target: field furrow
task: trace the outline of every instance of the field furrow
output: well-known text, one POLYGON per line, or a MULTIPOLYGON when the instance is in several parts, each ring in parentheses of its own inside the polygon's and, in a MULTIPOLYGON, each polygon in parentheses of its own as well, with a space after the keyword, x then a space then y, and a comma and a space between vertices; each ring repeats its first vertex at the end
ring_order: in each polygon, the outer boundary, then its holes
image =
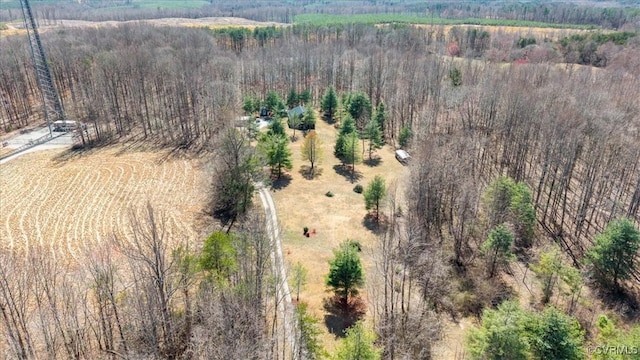
POLYGON ((48 247, 55 259, 74 259, 79 262, 97 247, 111 240, 115 233, 126 243, 130 240, 130 214, 135 213, 143 222, 146 205, 149 201, 156 211, 164 213, 166 221, 166 232, 169 239, 181 239, 196 240, 200 230, 193 224, 200 224, 205 201, 200 160, 168 159, 163 154, 136 152, 119 152, 115 149, 108 149, 62 161, 54 161, 57 152, 39 152, 27 154, 0 166, 0 185, 3 190, 0 247, 28 248, 35 246, 48 247))

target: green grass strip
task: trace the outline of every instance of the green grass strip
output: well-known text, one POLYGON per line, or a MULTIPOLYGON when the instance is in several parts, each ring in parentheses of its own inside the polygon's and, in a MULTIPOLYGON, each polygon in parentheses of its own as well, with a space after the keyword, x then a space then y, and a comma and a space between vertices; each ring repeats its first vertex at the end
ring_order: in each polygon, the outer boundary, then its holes
POLYGON ((321 26, 356 24, 362 24, 369 25, 399 23, 404 24, 452 25, 471 25, 494 26, 534 27, 545 28, 574 29, 596 29, 600 27, 592 25, 562 24, 540 22, 519 20, 471 18, 463 19, 450 19, 413 14, 391 14, 379 13, 374 14, 335 15, 331 14, 303 14, 297 15, 294 19, 294 24, 305 24, 321 26))

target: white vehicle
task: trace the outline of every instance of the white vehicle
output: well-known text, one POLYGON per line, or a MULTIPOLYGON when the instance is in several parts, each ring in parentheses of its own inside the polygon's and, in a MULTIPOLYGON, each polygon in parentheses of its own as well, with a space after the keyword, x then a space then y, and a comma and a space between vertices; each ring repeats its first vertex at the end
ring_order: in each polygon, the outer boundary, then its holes
POLYGON ((407 165, 411 157, 405 150, 399 149, 395 151, 395 156, 398 161, 404 165, 407 165))

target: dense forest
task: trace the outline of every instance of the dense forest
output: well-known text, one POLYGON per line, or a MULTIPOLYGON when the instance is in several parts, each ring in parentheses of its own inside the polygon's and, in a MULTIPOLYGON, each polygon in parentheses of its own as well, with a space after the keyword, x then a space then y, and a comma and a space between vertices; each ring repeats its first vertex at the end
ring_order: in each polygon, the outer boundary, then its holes
MULTIPOLYGON (((321 107, 328 88, 335 89, 341 107, 353 101, 349 94, 360 94, 370 102, 370 110, 354 120, 360 133, 383 102, 386 116, 382 135, 388 144, 405 146, 413 155, 406 193, 395 195, 380 209, 390 219, 379 235, 379 248, 374 251, 383 286, 371 301, 383 358, 431 358, 431 346, 439 337, 439 317, 477 316, 486 326, 510 311, 537 324, 552 319, 587 333, 571 337, 580 348, 580 335, 593 340, 608 319, 595 319, 580 296, 583 286, 602 290, 599 296, 626 323, 637 324, 640 274, 636 252, 629 255, 627 276, 608 278, 606 269, 598 267, 598 245, 619 227, 630 231, 640 220, 640 38, 633 32, 508 32, 497 28, 391 25, 295 26, 246 29, 201 29, 164 27, 133 23, 115 27, 51 30, 41 36, 68 118, 81 120, 90 126, 82 142, 96 146, 115 141, 142 141, 196 152, 232 148, 239 157, 249 156, 251 147, 232 130, 247 99, 267 100, 269 95, 308 90, 310 106, 321 107), (518 261, 548 280, 550 292, 563 281, 574 284, 558 304, 562 315, 551 309, 537 314, 519 313, 508 300, 513 295, 496 275, 511 261, 518 261), (542 270, 542 250, 553 245, 563 272, 542 270)), ((0 269, 0 305, 12 356, 19 358, 47 357, 86 358, 98 351, 105 358, 144 356, 171 358, 277 358, 287 342, 279 332, 275 298, 269 286, 267 246, 262 221, 249 211, 229 234, 213 233, 197 251, 186 246, 169 249, 162 235, 162 218, 150 206, 143 216, 132 216, 129 234, 136 234, 134 243, 119 242, 117 233, 111 248, 87 255, 88 268, 79 270, 33 255, 4 253, 0 269), (27 324, 27 304, 39 303, 39 324, 27 324), (84 286, 74 280, 81 276, 92 284, 84 286), (125 267, 115 266, 116 251, 125 267)), ((6 132, 41 123, 38 89, 25 36, 0 37, 0 87, 2 131, 6 132)), ((544 11, 515 5, 510 14, 521 19, 593 24, 620 29, 636 15, 623 9, 609 17, 586 10, 544 11)), ((242 15, 253 19, 286 21, 287 6, 263 12, 242 8, 240 1, 235 10, 216 3, 211 14, 242 15)), ((481 359, 487 336, 480 328, 469 340, 471 355, 481 359)), ((476 17, 507 8, 458 9, 452 4, 440 10, 476 17)), ((523 356, 553 357, 533 344, 522 350, 523 356)), ((336 111, 336 120, 345 124, 347 110, 336 111)), ((578 350, 566 358, 582 358, 585 354, 578 350)))

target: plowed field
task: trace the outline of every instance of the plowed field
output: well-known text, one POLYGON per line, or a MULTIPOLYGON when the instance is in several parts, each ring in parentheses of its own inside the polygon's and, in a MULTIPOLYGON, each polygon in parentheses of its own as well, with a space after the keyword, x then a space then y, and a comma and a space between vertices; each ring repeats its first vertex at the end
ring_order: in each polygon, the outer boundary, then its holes
POLYGON ((86 155, 64 160, 59 157, 60 151, 44 151, 26 154, 0 166, 0 248, 14 248, 28 250, 34 246, 48 247, 54 255, 79 259, 82 252, 93 244, 104 242, 112 237, 114 233, 127 234, 131 212, 142 213, 149 201, 155 211, 164 214, 166 230, 171 238, 194 241, 201 237, 199 226, 204 218, 203 210, 206 199, 200 160, 176 159, 161 153, 141 152, 128 152, 113 148, 86 155))

